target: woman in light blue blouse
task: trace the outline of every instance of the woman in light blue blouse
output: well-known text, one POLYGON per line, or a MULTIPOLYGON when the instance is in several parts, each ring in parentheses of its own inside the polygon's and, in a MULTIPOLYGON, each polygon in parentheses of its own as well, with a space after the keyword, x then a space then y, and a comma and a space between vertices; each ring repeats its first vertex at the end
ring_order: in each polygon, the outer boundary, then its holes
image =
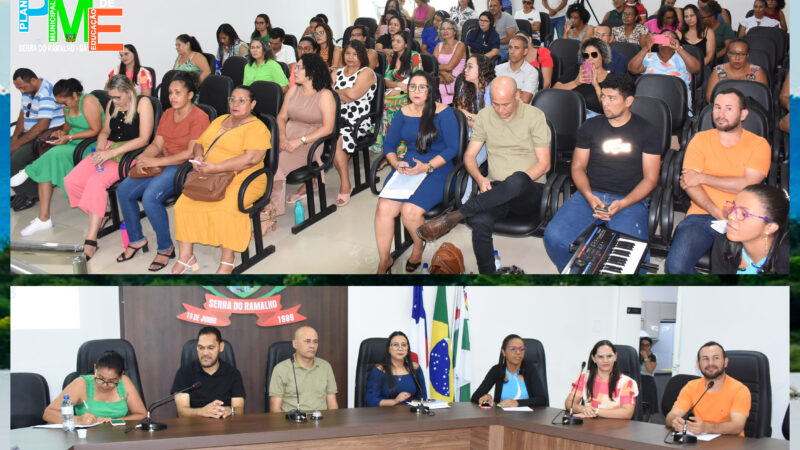
POLYGON ((427 397, 424 375, 418 364, 412 361, 410 357, 409 341, 406 335, 400 331, 395 331, 389 337, 385 355, 382 363, 376 365, 371 371, 367 379, 366 400, 367 406, 393 406, 405 403, 416 398, 423 398, 427 397))

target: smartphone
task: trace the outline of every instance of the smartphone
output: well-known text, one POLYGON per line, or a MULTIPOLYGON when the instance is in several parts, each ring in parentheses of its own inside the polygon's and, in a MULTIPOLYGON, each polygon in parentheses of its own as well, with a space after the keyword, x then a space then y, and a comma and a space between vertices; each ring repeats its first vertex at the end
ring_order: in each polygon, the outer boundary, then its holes
POLYGON ((201 161, 193 160, 195 159, 190 159, 189 162, 194 164, 198 164, 199 165, 203 163, 201 161))
POLYGON ((120 419, 112 419, 110 422, 112 426, 125 426, 126 422, 124 420, 120 419))
POLYGON ((609 211, 607 206, 597 206, 595 209, 596 211, 603 212, 607 213, 609 211))
POLYGON ((585 82, 591 82, 592 78, 593 66, 591 62, 589 61, 585 61, 582 63, 582 67, 584 71, 584 77, 583 77, 585 82))
POLYGON ((652 40, 653 44, 664 45, 669 46, 670 44, 670 35, 655 34, 653 35, 652 36, 652 40))

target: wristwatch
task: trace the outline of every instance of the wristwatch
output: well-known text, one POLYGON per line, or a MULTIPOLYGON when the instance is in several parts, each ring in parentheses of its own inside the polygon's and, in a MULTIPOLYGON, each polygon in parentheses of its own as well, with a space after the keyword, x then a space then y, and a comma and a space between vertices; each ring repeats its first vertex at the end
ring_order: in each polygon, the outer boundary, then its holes
POLYGON ((302 135, 300 139, 303 144, 306 144, 307 143, 307 139, 305 135, 302 135))
POLYGON ((428 161, 427 166, 428 166, 427 173, 432 173, 435 169, 433 165, 429 162, 428 161))
POLYGON ((68 135, 68 141, 71 142, 73 141, 73 139, 72 135, 68 135))

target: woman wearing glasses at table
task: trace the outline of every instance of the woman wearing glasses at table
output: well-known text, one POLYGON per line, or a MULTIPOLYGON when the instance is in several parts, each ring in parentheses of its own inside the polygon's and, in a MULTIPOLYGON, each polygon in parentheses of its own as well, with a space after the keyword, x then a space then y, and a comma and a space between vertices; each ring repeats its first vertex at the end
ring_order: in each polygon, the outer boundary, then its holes
POLYGON ((783 192, 778 188, 761 184, 747 186, 738 194, 733 202, 727 201, 723 209, 728 220, 725 234, 716 239, 712 250, 711 271, 715 274, 784 274, 789 273, 789 253, 788 220, 789 202, 783 192))
POLYGON ((146 409, 138 391, 129 377, 124 374, 124 360, 120 354, 114 351, 107 351, 100 356, 94 366, 94 375, 81 375, 70 383, 51 403, 44 411, 43 420, 49 423, 58 424, 62 422, 60 406, 64 396, 68 395, 74 406, 75 424, 80 425, 108 422, 112 419, 122 419, 128 421, 137 421, 143 419, 146 415, 146 409))
POLYGON ((606 68, 611 62, 612 57, 610 47, 598 38, 589 38, 581 43, 578 55, 584 63, 580 68, 579 73, 576 79, 566 83, 558 82, 552 87, 556 89, 573 90, 584 97, 587 110, 587 119, 604 113, 600 98, 601 94, 600 84, 605 80, 609 72, 606 68), (588 62, 592 65, 590 71, 584 64, 588 62))
POLYGON ((487 404, 493 406, 509 407, 526 406, 546 406, 547 402, 543 395, 544 391, 542 383, 533 367, 525 363, 524 358, 527 349, 521 337, 515 334, 509 334, 502 342, 498 364, 491 368, 478 388, 472 395, 471 401, 480 405, 487 404), (494 396, 487 393, 494 386, 494 396))
POLYGON ((395 331, 389 337, 384 357, 381 363, 375 365, 370 372, 367 380, 366 393, 366 403, 368 407, 383 406, 393 406, 407 402, 417 398, 427 398, 426 384, 423 372, 417 363, 410 359, 409 342, 407 337, 402 331, 395 331))
POLYGON ((577 417, 586 418, 604 418, 631 419, 634 412, 636 398, 639 393, 637 384, 633 379, 621 373, 617 361, 617 354, 616 347, 609 340, 601 340, 595 344, 591 351, 587 368, 580 376, 577 383, 572 383, 572 387, 565 401, 565 408, 574 412, 577 417), (609 386, 614 386, 613 392, 609 386))

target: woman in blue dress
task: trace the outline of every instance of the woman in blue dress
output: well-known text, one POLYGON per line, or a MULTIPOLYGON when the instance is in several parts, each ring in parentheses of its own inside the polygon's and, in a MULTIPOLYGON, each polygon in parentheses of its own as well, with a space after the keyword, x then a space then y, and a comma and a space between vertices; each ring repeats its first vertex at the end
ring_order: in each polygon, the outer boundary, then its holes
POLYGON ((414 193, 407 199, 380 198, 376 207, 375 222, 375 233, 379 257, 378 274, 389 273, 394 262, 389 253, 394 231, 394 219, 400 214, 403 223, 413 239, 413 249, 404 269, 409 273, 414 271, 422 264, 423 242, 414 231, 423 224, 425 212, 443 201, 443 191, 447 176, 459 151, 459 141, 458 124, 454 112, 450 107, 434 101, 436 87, 430 75, 422 71, 415 71, 409 79, 408 92, 410 103, 400 109, 394 117, 383 145, 383 151, 388 162, 394 169, 386 179, 390 179, 396 172, 405 175, 427 174, 414 193), (395 152, 402 141, 406 146, 406 153, 400 158, 395 152))
POLYGON ((426 398, 427 394, 425 386, 425 381, 423 373, 419 365, 411 360, 410 355, 409 342, 407 337, 402 331, 395 331, 389 337, 383 362, 375 365, 368 376, 366 392, 366 402, 368 407, 379 406, 393 406, 405 403, 416 398, 426 398))

